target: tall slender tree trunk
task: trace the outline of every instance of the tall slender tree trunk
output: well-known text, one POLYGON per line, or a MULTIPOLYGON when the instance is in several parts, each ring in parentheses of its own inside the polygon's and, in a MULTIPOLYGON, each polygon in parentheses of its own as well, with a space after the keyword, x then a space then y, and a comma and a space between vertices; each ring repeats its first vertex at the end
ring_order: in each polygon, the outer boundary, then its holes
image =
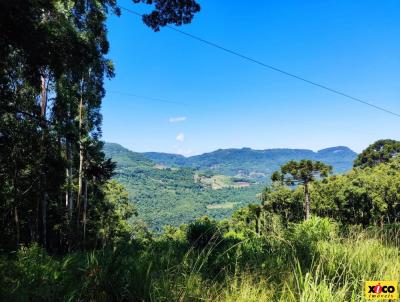
POLYGON ((44 76, 42 74, 41 79, 41 116, 44 120, 46 115, 47 101, 47 95, 46 80, 44 76))
POLYGON ((66 151, 67 161, 66 176, 67 180, 66 197, 66 206, 68 210, 70 221, 72 218, 74 205, 73 202, 72 186, 73 170, 73 166, 72 168, 73 163, 72 156, 71 144, 69 139, 67 137, 66 142, 66 151))
POLYGON ((40 211, 39 212, 40 206, 40 199, 37 199, 36 203, 35 216, 34 214, 35 220, 34 237, 34 241, 38 243, 39 243, 39 223, 40 219, 39 215, 40 211))
POLYGON ((66 207, 68 211, 68 217, 70 222, 72 221, 74 206, 74 200, 72 192, 73 176, 73 162, 72 147, 70 138, 71 112, 71 102, 68 102, 67 119, 67 131, 65 139, 66 157, 67 162, 66 175, 67 186, 66 191, 66 207))
POLYGON ((43 245, 46 250, 47 247, 47 205, 48 195, 46 191, 42 199, 42 225, 43 245))
POLYGON ((310 215, 310 197, 308 183, 306 183, 304 184, 305 202, 305 220, 309 220, 311 216, 310 215))
POLYGON ((84 187, 85 185, 84 194, 84 201, 83 218, 83 237, 84 247, 86 244, 86 234, 87 216, 88 198, 88 182, 86 178, 84 187))
POLYGON ((16 232, 16 247, 18 250, 20 243, 20 228, 17 205, 19 200, 18 196, 17 183, 18 179, 17 168, 16 160, 13 161, 14 169, 14 170, 12 182, 13 193, 14 203, 15 204, 13 213, 14 215, 14 220, 16 232))
POLYGON ((41 171, 42 175, 42 188, 44 188, 44 192, 41 199, 42 229, 42 241, 44 248, 47 248, 47 200, 48 196, 47 191, 47 179, 46 173, 43 169, 43 165, 45 160, 45 149, 43 145, 46 141, 47 135, 47 126, 45 123, 46 118, 47 98, 47 94, 46 79, 42 74, 41 79, 41 116, 43 120, 42 122, 44 126, 43 129, 43 140, 41 148, 41 153, 43 157, 42 160, 42 167, 41 171))
MULTIPOLYGON (((66 171, 66 178, 67 186, 65 192, 65 205, 66 209, 69 209, 69 178, 70 180, 69 173, 69 169, 67 166, 66 171)), ((67 161, 68 163, 68 158, 67 161)), ((69 214, 68 217, 70 216, 69 214)))
POLYGON ((77 225, 79 230, 80 215, 81 213, 81 199, 82 193, 83 173, 84 153, 84 149, 82 139, 83 139, 82 134, 83 128, 82 130, 83 122, 83 99, 82 92, 81 93, 79 107, 79 163, 78 180, 78 184, 77 205, 77 225))
POLYGON ((17 249, 19 248, 20 244, 20 226, 18 212, 17 206, 15 206, 14 209, 14 219, 16 230, 16 245, 17 249))

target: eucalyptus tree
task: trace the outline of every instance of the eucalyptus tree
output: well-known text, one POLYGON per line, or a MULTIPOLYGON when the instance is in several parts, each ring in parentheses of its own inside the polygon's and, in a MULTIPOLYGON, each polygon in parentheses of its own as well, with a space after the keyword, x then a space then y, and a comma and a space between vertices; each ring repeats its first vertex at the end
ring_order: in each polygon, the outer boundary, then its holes
MULTIPOLYGON (((86 237, 87 231, 90 208, 101 204, 104 195, 101 188, 112 175, 113 163, 106 159, 101 149, 101 102, 105 94, 103 82, 106 77, 111 78, 114 74, 113 64, 107 57, 109 46, 107 38, 106 18, 111 13, 119 15, 121 11, 115 0, 16 0, 0 2, 0 192, 2 220, 0 232, 16 244, 38 242, 49 249, 62 250, 68 245, 68 249, 81 246, 80 241, 86 237)), ((200 6, 193 0, 133 0, 133 4, 141 2, 152 7, 151 12, 143 16, 143 22, 156 31, 169 24, 183 25, 190 22, 200 6)))
POLYGON ((304 187, 304 191, 305 197, 304 204, 305 220, 308 220, 310 217, 310 199, 309 184, 317 178, 327 177, 332 171, 332 167, 323 163, 319 161, 305 160, 298 161, 290 161, 281 167, 280 171, 275 171, 271 177, 272 181, 278 181, 286 184, 292 186, 297 185, 301 185, 304 187))

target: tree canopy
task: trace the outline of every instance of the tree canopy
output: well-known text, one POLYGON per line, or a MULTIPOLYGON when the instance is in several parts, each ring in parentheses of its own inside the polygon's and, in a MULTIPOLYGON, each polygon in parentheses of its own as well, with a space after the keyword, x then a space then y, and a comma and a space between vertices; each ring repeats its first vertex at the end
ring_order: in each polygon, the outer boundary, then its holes
MULTIPOLYGON (((398 223, 400 218, 400 197, 399 193, 400 183, 400 158, 396 157, 385 163, 361 169, 354 169, 343 175, 333 175, 323 179, 316 180, 310 184, 310 197, 313 201, 310 206, 310 210, 314 215, 334 219, 345 225, 359 225, 366 226, 398 223)), ((300 186, 291 189, 280 182, 276 182, 271 186, 266 188, 261 197, 266 212, 279 214, 285 222, 299 222, 303 214, 302 202, 305 198, 305 190, 300 186)))
POLYGON ((314 181, 318 177, 325 177, 332 172, 332 167, 323 163, 319 161, 303 160, 298 162, 296 161, 290 161, 281 167, 280 171, 275 171, 271 177, 272 181, 277 181, 291 186, 300 184, 304 186, 305 198, 304 208, 305 214, 305 218, 307 221, 310 217, 310 202, 309 187, 309 183, 314 181))
POLYGON ((317 176, 326 177, 332 171, 332 167, 323 163, 319 161, 305 160, 298 161, 290 161, 282 166, 280 170, 275 172, 271 177, 272 181, 281 181, 289 185, 304 184, 314 181, 317 176))
MULTIPOLYGON (((108 182, 114 172, 115 163, 106 158, 102 150, 101 133, 102 116, 100 111, 103 97, 105 96, 104 79, 114 77, 114 68, 112 62, 107 56, 109 49, 106 20, 110 12, 119 15, 121 11, 115 0, 18 0, 0 2, 0 197, 0 234, 6 244, 0 248, 12 249, 24 244, 36 242, 51 251, 62 252, 89 246, 96 247, 119 226, 116 220, 126 220, 133 212, 126 207, 124 199, 110 199, 108 191, 112 188, 108 182), (109 233, 100 235, 100 229, 109 233), (101 219, 101 223, 93 223, 97 219, 101 219), (108 219, 103 219, 106 212, 108 219)), ((144 2, 152 7, 151 13, 143 17, 144 23, 156 31, 169 24, 183 25, 190 22, 200 7, 195 1, 171 0, 139 1, 133 3, 144 2)), ((113 191, 120 190, 115 185, 113 191)))
POLYGON ((383 139, 377 141, 369 146, 360 154, 358 156, 354 162, 354 167, 361 167, 359 168, 372 167, 381 163, 388 162, 392 158, 400 154, 400 141, 393 140, 389 139, 383 139))

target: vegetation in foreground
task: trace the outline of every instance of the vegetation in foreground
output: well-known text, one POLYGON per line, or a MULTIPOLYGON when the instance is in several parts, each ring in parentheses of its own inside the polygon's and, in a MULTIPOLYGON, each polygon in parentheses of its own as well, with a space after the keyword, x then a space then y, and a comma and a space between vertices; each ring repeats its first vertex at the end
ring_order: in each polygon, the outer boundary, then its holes
POLYGON ((114 219, 106 223, 104 242, 101 248, 50 255, 36 244, 21 247, 17 252, 3 253, 0 263, 1 274, 0 293, 6 300, 17 301, 358 301, 364 301, 363 281, 368 280, 400 280, 400 227, 398 221, 400 177, 399 158, 392 158, 361 168, 357 167, 347 174, 330 176, 323 179, 309 179, 304 170, 327 167, 305 162, 290 163, 282 168, 277 181, 262 194, 262 205, 252 205, 235 212, 230 220, 216 221, 205 216, 189 224, 178 227, 166 226, 163 233, 158 235, 153 234, 146 228, 137 224, 129 225, 126 221, 134 212, 127 201, 127 194, 123 187, 114 181, 107 185, 106 200, 114 205, 114 219), (303 183, 292 189, 282 179, 300 174, 309 180, 307 191, 303 183), (303 205, 310 201, 312 218, 303 221, 303 217, 308 215, 303 205), (290 166, 290 174, 285 170, 290 166))
POLYGON ((218 221, 205 217, 180 227, 166 226, 162 234, 155 235, 143 225, 127 223, 136 210, 131 205, 124 187, 115 181, 108 181, 103 189, 105 207, 92 229, 98 232, 91 235, 97 240, 88 242, 88 246, 68 252, 49 252, 37 244, 20 244, 18 249, 10 248, 0 256, 0 300, 13 301, 364 301, 364 280, 400 280, 400 226, 398 222, 400 206, 400 161, 397 150, 385 159, 385 148, 377 147, 377 151, 369 152, 374 144, 357 158, 369 165, 357 166, 347 174, 328 176, 331 167, 312 161, 290 162, 273 175, 274 183, 261 194, 262 204, 250 205, 235 212, 230 219, 218 221))
POLYGON ((247 223, 238 216, 229 222, 217 223, 205 218, 185 227, 167 229, 163 235, 155 238, 138 230, 130 241, 97 251, 76 252, 63 257, 51 257, 37 245, 21 248, 15 256, 1 258, 1 297, 6 301, 311 301, 363 301, 363 281, 372 279, 395 280, 400 279, 399 227, 371 228, 361 231, 355 228, 340 231, 337 224, 327 219, 316 218, 300 223, 284 227, 277 216, 271 216, 271 222, 262 229, 265 234, 257 235, 252 229, 243 227, 247 223))

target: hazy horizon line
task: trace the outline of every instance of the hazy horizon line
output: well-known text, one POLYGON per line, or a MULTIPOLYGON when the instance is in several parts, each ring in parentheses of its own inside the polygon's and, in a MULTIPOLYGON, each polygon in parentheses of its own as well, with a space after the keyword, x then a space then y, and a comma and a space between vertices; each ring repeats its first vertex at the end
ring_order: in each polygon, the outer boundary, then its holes
POLYGON ((277 147, 261 149, 257 149, 249 147, 244 146, 242 147, 235 147, 219 148, 208 151, 202 152, 194 153, 190 155, 186 155, 178 153, 171 152, 165 151, 156 151, 152 150, 148 151, 138 151, 124 145, 118 142, 104 141, 104 143, 112 144, 116 144, 121 146, 126 149, 127 149, 132 152, 139 153, 159 153, 175 155, 186 157, 186 158, 205 154, 212 153, 221 150, 234 150, 249 149, 253 151, 257 151, 280 150, 300 150, 311 151, 315 153, 317 153, 320 151, 333 148, 346 148, 355 153, 358 154, 360 153, 347 146, 343 145, 339 145, 321 148, 321 149, 302 148, 288 147, 277 147))

